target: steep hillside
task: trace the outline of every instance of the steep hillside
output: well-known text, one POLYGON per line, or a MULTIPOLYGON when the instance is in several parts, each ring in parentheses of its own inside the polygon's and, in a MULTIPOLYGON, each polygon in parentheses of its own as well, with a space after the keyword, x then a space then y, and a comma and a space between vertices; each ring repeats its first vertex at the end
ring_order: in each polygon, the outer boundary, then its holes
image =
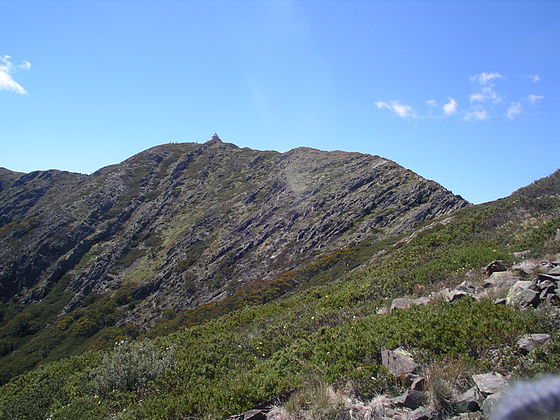
MULTIPOLYGON (((544 280, 558 282, 557 268, 560 263, 560 241, 555 238, 560 225, 560 171, 501 200, 460 210, 451 217, 444 216, 407 233, 388 238, 377 248, 365 239, 346 251, 349 259, 367 255, 358 267, 323 284, 311 284, 265 304, 246 306, 210 321, 198 320, 197 325, 154 339, 139 337, 135 343, 120 342, 110 351, 88 353, 39 368, 4 385, 0 394, 0 413, 9 418, 59 418, 63 419, 114 418, 223 418, 261 404, 292 395, 289 401, 293 408, 308 410, 316 402, 308 400, 305 391, 314 388, 318 380, 341 389, 351 389, 359 398, 368 399, 380 393, 393 394, 402 392, 405 378, 392 376, 382 364, 381 349, 401 346, 408 349, 421 364, 421 373, 428 375, 426 387, 435 399, 438 414, 427 418, 447 418, 454 412, 452 386, 473 386, 467 380, 472 374, 496 371, 504 375, 531 376, 541 372, 559 372, 559 295, 553 284, 548 286, 538 307, 533 303, 520 309, 515 301, 501 302, 498 288, 462 294, 459 301, 456 294, 438 293, 445 286, 455 286, 466 280, 475 284, 463 287, 479 290, 491 272, 482 272, 485 265, 498 258, 508 267, 524 257, 531 270, 525 265, 505 273, 525 285, 535 282, 531 276, 544 274, 544 280), (517 347, 518 339, 528 333, 550 334, 548 351, 538 350, 525 355, 517 347), (408 295, 430 297, 420 305, 391 311, 387 308, 393 298, 408 295), (545 258, 542 263, 533 262, 532 258, 545 258)), ((490 276, 490 284, 500 278, 490 276)))
MULTIPOLYGON (((376 243, 410 231, 420 224, 451 213, 469 204, 464 199, 384 158, 356 153, 326 152, 302 147, 285 153, 244 149, 223 142, 216 136, 205 143, 166 144, 144 151, 121 163, 101 169, 90 176, 53 170, 19 174, 4 170, 0 171, 0 294, 3 317, 0 333, 5 339, 0 355, 7 357, 0 366, 4 379, 42 362, 86 349, 85 340, 101 345, 119 335, 135 336, 138 332, 184 310, 214 303, 213 314, 196 315, 202 321, 243 305, 243 301, 231 306, 231 300, 249 293, 266 302, 260 290, 275 287, 268 298, 274 298, 302 283, 302 275, 307 279, 339 262, 347 253, 346 248, 366 242, 376 243)), ((351 264, 361 264, 365 254, 351 264)))

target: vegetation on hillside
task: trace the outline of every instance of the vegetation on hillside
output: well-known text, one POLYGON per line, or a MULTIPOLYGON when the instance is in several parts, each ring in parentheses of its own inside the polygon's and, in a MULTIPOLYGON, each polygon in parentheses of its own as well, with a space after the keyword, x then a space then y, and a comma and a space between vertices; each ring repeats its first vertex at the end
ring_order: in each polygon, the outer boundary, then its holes
POLYGON ((397 238, 373 252, 373 244, 361 243, 343 251, 321 271, 306 279, 302 273, 287 273, 286 287, 274 283, 257 285, 253 291, 237 295, 226 311, 211 307, 170 316, 145 337, 140 336, 134 345, 119 345, 113 349, 86 353, 42 366, 3 385, 0 395, 0 417, 23 419, 52 418, 61 419, 100 418, 113 415, 117 418, 222 418, 304 387, 313 376, 335 385, 352 384, 359 396, 370 398, 378 393, 392 393, 401 386, 380 364, 380 348, 402 346, 411 349, 418 360, 427 365, 451 358, 475 371, 493 370, 524 375, 547 371, 560 372, 560 360, 554 351, 539 355, 530 369, 520 363, 513 343, 524 333, 548 332, 553 335, 552 350, 560 348, 560 337, 556 326, 540 311, 519 311, 515 307, 495 305, 487 298, 477 302, 467 299, 451 305, 436 301, 430 304, 378 315, 378 308, 387 304, 388 299, 461 281, 468 271, 479 269, 494 259, 514 260, 513 251, 529 250, 534 258, 560 252, 560 242, 553 239, 560 226, 560 172, 537 182, 502 200, 461 210, 454 217, 434 222, 408 237, 397 238), (110 364, 123 359, 140 360, 130 372, 123 371, 121 381, 110 380, 110 364), (138 381, 139 369, 146 369, 146 381, 138 381), (360 262, 358 267, 347 272, 340 267, 355 267, 360 262), (152 365, 162 367, 150 371, 152 365))
POLYGON ((117 340, 134 338, 157 323, 147 334, 154 337, 208 321, 249 305, 257 305, 339 278, 400 239, 395 233, 406 234, 419 224, 468 205, 462 198, 382 157, 361 154, 300 148, 284 153, 250 150, 214 139, 204 144, 187 143, 159 145, 90 175, 73 174, 54 170, 21 174, 1 170, 0 211, 0 385, 18 375, 45 364, 87 351, 110 347, 117 340))

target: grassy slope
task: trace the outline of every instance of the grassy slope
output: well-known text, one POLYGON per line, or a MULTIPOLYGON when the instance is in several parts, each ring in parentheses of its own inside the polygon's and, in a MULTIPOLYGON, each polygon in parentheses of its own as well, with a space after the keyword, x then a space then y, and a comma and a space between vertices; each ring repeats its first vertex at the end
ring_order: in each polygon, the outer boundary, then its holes
MULTIPOLYGON (((504 348, 502 369, 517 369, 512 344, 521 333, 550 331, 552 327, 536 313, 524 312, 483 301, 478 303, 465 301, 453 306, 439 303, 384 315, 376 315, 376 309, 388 298, 410 293, 416 285, 438 284, 453 278, 459 280, 467 270, 479 267, 496 258, 512 259, 511 252, 530 248, 534 256, 560 252, 559 244, 551 239, 560 224, 560 172, 517 192, 509 198, 461 210, 450 223, 436 225, 421 232, 408 242, 402 241, 388 248, 385 254, 342 276, 335 271, 331 280, 321 279, 322 284, 301 287, 268 303, 246 306, 220 317, 220 311, 210 313, 214 320, 200 323, 204 317, 180 316, 180 322, 160 326, 159 333, 168 333, 183 324, 192 326, 153 340, 160 349, 174 347, 176 365, 147 386, 100 395, 93 380, 107 362, 98 351, 44 366, 12 381, 3 387, 0 399, 0 418, 45 418, 47 413, 55 413, 55 418, 91 418, 119 412, 125 418, 183 418, 187 416, 218 418, 238 412, 302 385, 309 374, 319 374, 331 382, 352 380, 359 393, 366 397, 395 387, 379 364, 379 347, 402 345, 414 348, 419 360, 428 361, 451 356, 465 361, 476 369, 489 369, 495 366, 495 347, 504 348)), ((559 370, 557 359, 543 359, 535 369, 559 370)), ((556 332, 553 348, 559 349, 560 338, 556 332)), ((244 305, 242 298, 231 310, 244 305)), ((357 248, 352 251, 357 255, 364 249, 357 248)))

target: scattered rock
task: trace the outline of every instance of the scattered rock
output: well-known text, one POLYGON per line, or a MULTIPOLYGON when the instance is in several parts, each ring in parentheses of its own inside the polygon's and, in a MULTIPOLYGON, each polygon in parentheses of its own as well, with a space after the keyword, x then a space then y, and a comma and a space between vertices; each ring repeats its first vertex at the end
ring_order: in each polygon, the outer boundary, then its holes
POLYGON ((502 375, 495 373, 487 373, 485 374, 473 375, 472 378, 481 394, 486 395, 494 394, 499 392, 507 386, 507 381, 502 375))
POLYGON ((522 353, 526 354, 532 351, 536 348, 544 345, 551 340, 551 336, 548 334, 525 334, 518 340, 517 345, 522 353))
POLYGON ((411 390, 424 391, 425 387, 425 378, 421 376, 416 376, 412 381, 412 385, 411 383, 410 388, 411 390))
POLYGON ((462 291, 469 293, 476 293, 477 288, 471 283, 468 281, 463 281, 462 283, 455 288, 455 290, 462 291))
POLYGON ((398 396, 397 396, 390 399, 389 401, 391 406, 394 407, 402 407, 404 406, 404 402, 406 395, 407 394, 403 394, 398 396))
POLYGON ((493 303, 496 304, 501 304, 505 305, 507 301, 506 298, 496 298, 493 303))
POLYGON ((556 283, 560 282, 560 276, 558 275, 546 274, 542 273, 538 275, 537 280, 538 282, 542 282, 543 281, 548 280, 552 282, 556 283))
POLYGON ((451 290, 446 297, 446 299, 449 303, 453 303, 458 301, 459 300, 464 298, 470 296, 470 294, 464 291, 458 290, 451 290))
POLYGON ((487 418, 490 418, 491 413, 494 408, 499 402, 503 396, 503 392, 499 392, 488 396, 484 401, 482 405, 482 410, 484 414, 487 418))
POLYGON ((483 287, 486 288, 494 287, 495 288, 509 288, 515 284, 516 282, 521 280, 521 278, 513 272, 509 271, 502 272, 495 272, 484 282, 483 287))
POLYGON ((448 295, 450 293, 450 289, 446 287, 447 288, 444 288, 438 292, 437 292, 436 296, 437 296, 441 297, 445 299, 448 295))
POLYGON ((548 274, 558 276, 560 276, 560 266, 556 265, 558 266, 556 266, 549 270, 548 274))
POLYGON ((392 301, 390 309, 392 310, 397 309, 407 309, 413 306, 415 302, 411 299, 407 298, 397 298, 392 301))
POLYGON ((529 274, 533 274, 535 270, 539 267, 539 263, 532 260, 526 260, 512 266, 511 269, 522 273, 529 274))
POLYGON ((539 301, 543 301, 548 299, 546 298, 549 296, 551 296, 551 297, 555 295, 555 290, 557 290, 553 287, 551 288, 542 289, 539 295, 539 301))
POLYGON ((433 418, 434 418, 433 414, 431 411, 424 407, 419 407, 410 413, 408 417, 408 420, 429 420, 433 418))
POLYGON ((539 302, 539 293, 536 291, 529 289, 525 289, 527 290, 523 290, 520 296, 520 305, 524 307, 529 306, 536 306, 539 302))
POLYGON ((266 420, 267 418, 266 411, 255 409, 254 410, 250 410, 239 415, 237 415, 229 417, 229 420, 266 420))
POLYGON ((507 304, 511 305, 516 304, 522 306, 528 306, 533 303, 538 299, 538 293, 531 289, 533 282, 529 281, 517 281, 510 289, 506 299, 507 304))
POLYGON ((386 367, 397 377, 405 377, 418 371, 420 367, 414 360, 409 352, 399 347, 399 348, 392 350, 384 349, 381 351, 382 365, 386 367))
MULTIPOLYGON (((556 289, 551 293, 546 295, 543 301, 550 305, 553 302, 558 302, 560 299, 560 290, 556 289)), ((549 312, 548 314, 550 318, 556 317, 551 313, 549 312)), ((548 306, 550 307, 548 308, 554 308, 552 307, 548 306)))
POLYGON ((555 237, 555 241, 560 241, 560 229, 557 229, 555 237))
POLYGON ((480 420, 484 419, 484 417, 482 413, 478 412, 471 412, 469 413, 462 413, 456 416, 450 418, 450 420, 462 420, 469 419, 476 420, 480 420))
POLYGON ((542 290, 551 288, 554 289, 556 288, 556 284, 553 282, 549 280, 545 280, 543 281, 542 281, 537 284, 538 288, 542 290))
POLYGON ((480 406, 481 396, 476 387, 472 387, 472 388, 468 390, 459 396, 456 400, 457 406, 457 410, 460 412, 472 412, 479 411, 481 407, 480 406))
POLYGON ((422 405, 426 398, 425 393, 421 391, 409 390, 403 394, 391 400, 395 406, 400 407, 404 407, 409 408, 414 410, 418 408, 422 405))
POLYGON ((379 308, 378 308, 376 312, 379 315, 384 315, 389 313, 389 308, 388 308, 384 306, 379 308))
POLYGON ((244 413, 244 415, 243 420, 266 420, 267 416, 266 417, 266 412, 261 410, 251 410, 251 411, 244 413))
POLYGON ((429 297, 422 297, 418 298, 413 301, 414 305, 421 306, 421 305, 425 305, 431 302, 433 300, 429 297))
POLYGON ((507 268, 504 261, 500 260, 495 260, 486 266, 484 270, 487 275, 490 275, 495 272, 505 271, 508 269, 507 268))
POLYGON ((513 252, 513 255, 517 258, 521 258, 529 254, 530 252, 530 250, 525 250, 523 251, 513 252))

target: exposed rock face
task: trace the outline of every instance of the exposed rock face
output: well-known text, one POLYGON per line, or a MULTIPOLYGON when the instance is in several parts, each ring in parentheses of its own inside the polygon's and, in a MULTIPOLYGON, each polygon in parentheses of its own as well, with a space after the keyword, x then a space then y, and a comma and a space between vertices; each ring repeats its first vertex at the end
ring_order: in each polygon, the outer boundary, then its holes
POLYGON ((469 204, 462 198, 384 158, 356 153, 330 152, 301 148, 284 153, 242 149, 214 138, 205 144, 187 143, 157 146, 116 165, 104 168, 89 176, 52 170, 22 174, 0 169, 0 300, 15 299, 24 304, 41 299, 57 282, 64 281, 75 296, 66 306, 67 311, 80 305, 85 297, 93 293, 106 293, 125 285, 133 288, 138 304, 129 314, 128 321, 145 325, 167 307, 178 310, 226 296, 241 285, 261 279, 271 279, 285 271, 299 266, 321 255, 369 237, 379 237, 407 231, 425 221, 448 214, 469 204))

